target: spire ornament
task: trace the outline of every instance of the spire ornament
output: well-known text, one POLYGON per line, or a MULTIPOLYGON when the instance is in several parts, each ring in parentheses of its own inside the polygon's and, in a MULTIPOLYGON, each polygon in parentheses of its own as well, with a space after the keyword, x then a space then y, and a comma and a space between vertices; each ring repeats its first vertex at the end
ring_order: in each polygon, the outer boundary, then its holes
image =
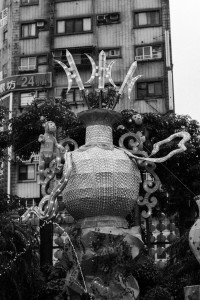
MULTIPOLYGON (((98 77, 98 88, 101 92, 101 96, 105 89, 105 84, 107 79, 116 91, 114 103, 111 108, 113 111, 120 98, 124 92, 126 85, 128 89, 128 97, 130 101, 130 99, 132 90, 137 80, 143 76, 139 75, 135 77, 133 76, 137 67, 137 62, 133 62, 129 69, 127 74, 120 88, 115 84, 112 78, 112 67, 116 61, 114 60, 107 64, 106 59, 106 53, 102 50, 99 55, 99 66, 97 66, 93 58, 87 54, 85 54, 88 58, 91 64, 92 68, 92 73, 89 79, 85 84, 91 84, 95 79, 95 77, 98 77)), ((82 92, 84 99, 89 109, 91 108, 86 96, 86 91, 79 73, 73 58, 70 52, 66 48, 66 57, 70 67, 67 67, 63 62, 54 59, 54 61, 58 63, 64 70, 67 76, 68 84, 67 92, 68 94, 72 86, 73 78, 76 82, 80 91, 82 92)), ((101 108, 101 103, 99 103, 99 107, 101 108)))

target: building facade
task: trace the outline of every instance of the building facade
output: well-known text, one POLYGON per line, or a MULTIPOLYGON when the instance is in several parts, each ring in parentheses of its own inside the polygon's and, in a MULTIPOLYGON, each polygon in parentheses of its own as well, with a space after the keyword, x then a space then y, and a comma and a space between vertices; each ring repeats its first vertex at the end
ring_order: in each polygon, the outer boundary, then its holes
MULTIPOLYGON (((150 112, 164 114, 169 111, 174 111, 173 79, 171 45, 169 0, 50 0, 2 0, 0 4, 0 95, 2 101, 11 108, 9 117, 20 114, 24 106, 30 103, 34 97, 54 97, 59 98, 64 95, 76 113, 87 109, 80 95, 78 87, 74 85, 69 94, 65 93, 67 86, 67 78, 63 69, 53 59, 59 60, 67 64, 66 55, 66 48, 71 52, 73 56, 83 82, 87 82, 91 75, 91 64, 85 53, 89 54, 97 63, 100 50, 104 50, 107 57, 107 63, 116 60, 112 70, 112 77, 116 85, 121 84, 132 62, 136 60, 138 65, 135 75, 141 74, 142 76, 135 86, 129 100, 126 94, 117 106, 116 110, 133 109, 141 113, 150 112)), ((8 193, 28 198, 40 198, 40 192, 37 171, 38 161, 36 156, 34 163, 28 162, 20 166, 12 165, 8 162, 1 177, 1 185, 8 193)), ((95 89, 95 85, 84 84, 89 89, 95 89)))

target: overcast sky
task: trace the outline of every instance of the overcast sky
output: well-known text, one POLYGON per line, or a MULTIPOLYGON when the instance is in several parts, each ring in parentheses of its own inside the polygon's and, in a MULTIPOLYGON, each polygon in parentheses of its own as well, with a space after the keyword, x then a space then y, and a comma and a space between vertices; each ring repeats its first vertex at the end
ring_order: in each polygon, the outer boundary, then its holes
POLYGON ((175 106, 175 112, 178 114, 187 114, 200 122, 200 0, 170 0, 171 20, 172 48, 174 71, 175 106))

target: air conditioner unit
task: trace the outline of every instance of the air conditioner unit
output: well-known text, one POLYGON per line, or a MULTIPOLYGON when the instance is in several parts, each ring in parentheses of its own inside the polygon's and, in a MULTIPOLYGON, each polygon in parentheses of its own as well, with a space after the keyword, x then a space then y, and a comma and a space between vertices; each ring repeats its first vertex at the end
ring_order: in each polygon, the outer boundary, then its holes
POLYGON ((110 21, 119 21, 119 14, 118 13, 116 14, 110 14, 109 17, 110 21))
POLYGON ((143 58, 146 59, 152 59, 152 56, 150 55, 144 55, 143 58))
POLYGON ((139 61, 137 60, 143 60, 143 56, 135 56, 135 60, 139 61))
POLYGON ((43 28, 45 23, 43 22, 45 21, 37 21, 37 27, 39 28, 43 28))
POLYGON ((97 22, 100 23, 106 23, 106 15, 101 15, 97 16, 97 22))
POLYGON ((98 15, 97 18, 98 22, 99 21, 105 20, 106 16, 104 15, 98 15))
POLYGON ((118 49, 112 49, 114 50, 110 50, 109 53, 109 57, 115 57, 118 56, 116 57, 120 56, 120 50, 118 49))

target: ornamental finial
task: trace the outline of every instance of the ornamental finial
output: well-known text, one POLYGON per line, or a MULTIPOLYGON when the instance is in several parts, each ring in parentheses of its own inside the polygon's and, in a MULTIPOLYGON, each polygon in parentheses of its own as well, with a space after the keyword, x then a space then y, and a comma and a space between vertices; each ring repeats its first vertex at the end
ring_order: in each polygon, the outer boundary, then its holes
MULTIPOLYGON (((135 83, 142 75, 140 75, 133 77, 135 71, 137 67, 137 62, 133 62, 129 69, 129 70, 120 88, 115 84, 112 78, 112 68, 116 60, 114 60, 107 64, 106 59, 106 53, 102 50, 99 55, 99 65, 98 67, 92 57, 87 54, 85 54, 88 58, 92 66, 92 73, 90 79, 86 83, 92 83, 97 76, 98 78, 98 89, 103 91, 105 87, 106 78, 116 91, 116 98, 115 105, 111 108, 113 109, 123 93, 126 86, 128 87, 128 97, 130 101, 130 96, 135 83)), ((84 92, 85 89, 79 73, 73 58, 70 52, 66 49, 66 57, 70 67, 68 67, 62 62, 58 60, 54 60, 62 66, 67 76, 68 80, 68 87, 67 92, 69 92, 72 86, 73 79, 75 80, 80 90, 84 92)))

